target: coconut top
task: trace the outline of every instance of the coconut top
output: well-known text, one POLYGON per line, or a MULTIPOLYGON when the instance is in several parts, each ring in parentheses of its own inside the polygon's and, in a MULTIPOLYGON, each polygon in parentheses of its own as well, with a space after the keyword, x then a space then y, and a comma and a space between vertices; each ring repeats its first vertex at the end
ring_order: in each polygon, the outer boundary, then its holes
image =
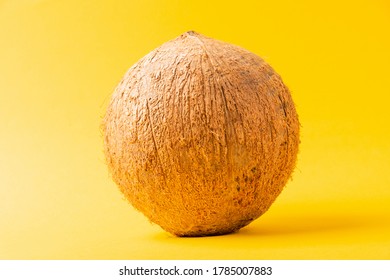
MULTIPOLYGON (((210 38, 193 31, 188 31, 174 39, 165 43, 145 56, 129 69, 122 82, 125 82, 130 76, 137 81, 139 87, 144 87, 158 82, 162 86, 168 87, 173 81, 178 82, 183 82, 187 78, 191 80, 192 84, 196 83, 200 86, 205 83, 204 79, 214 79, 215 84, 230 82, 236 86, 241 86, 236 82, 248 85, 254 80, 258 80, 264 76, 271 76, 276 74, 271 67, 267 64, 258 56, 241 47, 210 38)), ((150 96, 144 94, 138 98, 148 98, 160 92, 168 92, 166 91, 150 91, 150 96)), ((122 94, 126 94, 130 89, 120 89, 115 92, 122 94)), ((134 93, 134 89, 130 90, 134 93)))

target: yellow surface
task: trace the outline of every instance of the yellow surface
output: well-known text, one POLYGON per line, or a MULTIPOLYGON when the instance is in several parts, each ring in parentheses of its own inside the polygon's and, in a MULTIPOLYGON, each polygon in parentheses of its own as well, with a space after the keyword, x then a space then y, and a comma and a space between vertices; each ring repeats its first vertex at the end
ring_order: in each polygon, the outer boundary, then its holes
POLYGON ((347 1, 243 1, 177 0, 152 1, 0 0, 0 259, 390 259, 390 118, 389 114, 390 90, 390 4, 387 0, 347 1), (281 75, 292 92, 302 124, 302 140, 297 168, 291 181, 271 209, 262 217, 236 234, 204 238, 175 238, 151 224, 125 201, 110 178, 104 162, 99 125, 110 95, 126 70, 141 57, 164 42, 190 29, 206 35, 244 47, 266 59, 281 75))

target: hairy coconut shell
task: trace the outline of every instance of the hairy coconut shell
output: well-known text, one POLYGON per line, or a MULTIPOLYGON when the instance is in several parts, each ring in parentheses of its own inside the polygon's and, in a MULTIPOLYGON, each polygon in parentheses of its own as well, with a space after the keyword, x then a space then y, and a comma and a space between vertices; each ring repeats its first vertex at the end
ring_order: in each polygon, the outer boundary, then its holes
POLYGON ((263 60, 256 55, 240 47, 209 38, 190 31, 152 51, 131 67, 115 90, 103 121, 103 126, 105 154, 113 179, 130 203, 152 221, 176 236, 199 236, 223 234, 233 232, 248 224, 266 211, 283 189, 295 166, 299 141, 299 120, 289 90, 283 83, 281 77, 263 60))

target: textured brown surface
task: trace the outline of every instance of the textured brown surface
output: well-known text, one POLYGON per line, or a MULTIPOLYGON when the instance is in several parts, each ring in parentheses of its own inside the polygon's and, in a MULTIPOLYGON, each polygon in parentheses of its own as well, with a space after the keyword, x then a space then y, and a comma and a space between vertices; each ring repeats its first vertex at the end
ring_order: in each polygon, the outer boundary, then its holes
POLYGON ((179 236, 198 236, 230 233, 248 224, 266 211, 283 189, 295 166, 299 140, 299 126, 298 117, 288 89, 283 83, 280 77, 269 65, 256 55, 242 48, 203 36, 197 33, 190 31, 152 51, 131 67, 115 90, 103 121, 103 130, 106 159, 114 181, 132 205, 165 230, 179 236))

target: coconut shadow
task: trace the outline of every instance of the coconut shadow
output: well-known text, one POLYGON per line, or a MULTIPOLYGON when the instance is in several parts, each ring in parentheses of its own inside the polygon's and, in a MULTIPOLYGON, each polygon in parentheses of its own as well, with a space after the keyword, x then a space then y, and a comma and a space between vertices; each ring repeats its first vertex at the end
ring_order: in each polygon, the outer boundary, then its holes
POLYGON ((155 240, 170 239, 168 240, 181 239, 183 240, 188 239, 218 239, 225 238, 258 237, 287 236, 306 234, 316 234, 325 232, 337 231, 360 228, 369 225, 369 221, 367 218, 360 215, 351 215, 308 215, 304 216, 298 215, 293 215, 278 217, 277 221, 268 222, 264 222, 260 219, 249 225, 234 232, 223 234, 216 234, 204 236, 177 236, 162 232, 153 234, 150 237, 155 240))
POLYGON ((344 230, 353 229, 363 227, 368 224, 364 216, 352 215, 314 215, 300 216, 288 216, 279 218, 278 222, 266 223, 262 224, 260 220, 255 224, 241 229, 237 234, 244 236, 284 236, 304 234, 313 234, 325 232, 344 230))

